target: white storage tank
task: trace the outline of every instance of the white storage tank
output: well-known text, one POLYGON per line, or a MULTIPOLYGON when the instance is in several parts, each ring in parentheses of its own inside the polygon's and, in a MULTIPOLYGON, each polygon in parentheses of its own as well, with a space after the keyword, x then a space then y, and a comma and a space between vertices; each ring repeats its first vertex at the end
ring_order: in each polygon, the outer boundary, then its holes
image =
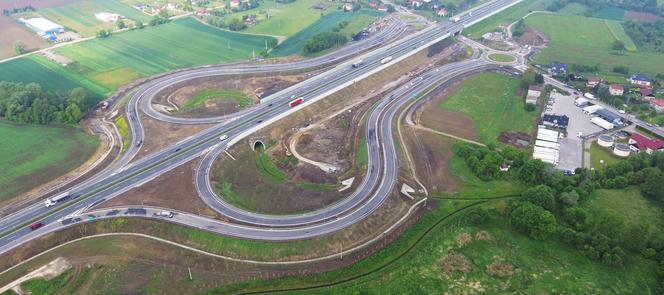
POLYGON ((616 144, 613 151, 614 154, 620 157, 627 157, 629 156, 631 151, 629 145, 620 143, 621 144, 616 144))
POLYGON ((607 134, 602 134, 604 135, 600 135, 597 140, 598 145, 603 146, 601 147, 606 147, 608 148, 613 146, 614 142, 614 138, 611 136, 607 134))

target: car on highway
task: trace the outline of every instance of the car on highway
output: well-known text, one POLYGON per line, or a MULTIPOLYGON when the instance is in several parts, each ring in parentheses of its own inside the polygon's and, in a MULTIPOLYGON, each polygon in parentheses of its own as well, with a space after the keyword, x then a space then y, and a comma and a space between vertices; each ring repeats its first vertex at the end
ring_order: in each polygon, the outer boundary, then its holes
POLYGON ((181 150, 181 148, 177 148, 172 152, 177 152, 181 150))
POLYGON ((38 229, 44 226, 44 223, 42 222, 39 222, 35 223, 31 225, 30 224, 30 229, 33 231, 38 229))
POLYGON ((169 211, 162 211, 154 213, 154 216, 161 217, 169 218, 173 218, 175 214, 173 212, 169 211))
POLYGON ((223 141, 227 139, 228 137, 228 135, 224 134, 225 135, 222 135, 218 138, 222 141, 223 141))
POLYGON ((136 143, 136 147, 142 146, 141 145, 143 141, 141 140, 140 140, 136 143))
POLYGON ((257 120, 257 124, 258 122, 259 124, 263 122, 263 121, 264 120, 261 119, 257 120))

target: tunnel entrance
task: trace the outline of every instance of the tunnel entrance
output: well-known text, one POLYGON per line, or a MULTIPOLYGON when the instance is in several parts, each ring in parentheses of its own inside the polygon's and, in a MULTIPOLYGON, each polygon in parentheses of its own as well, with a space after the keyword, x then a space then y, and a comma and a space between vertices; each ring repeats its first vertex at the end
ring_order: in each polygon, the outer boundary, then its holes
POLYGON ((266 149, 266 145, 260 140, 258 140, 254 142, 252 146, 252 150, 257 151, 264 150, 266 149))

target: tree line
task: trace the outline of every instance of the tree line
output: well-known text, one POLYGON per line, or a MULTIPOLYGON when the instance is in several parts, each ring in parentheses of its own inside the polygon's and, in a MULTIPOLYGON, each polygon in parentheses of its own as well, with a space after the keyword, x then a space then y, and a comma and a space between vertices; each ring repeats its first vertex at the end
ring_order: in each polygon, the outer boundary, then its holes
POLYGON ((622 24, 626 32, 638 47, 639 49, 649 51, 664 52, 664 21, 660 20, 654 23, 628 21, 622 24))
MULTIPOLYGON (((519 200, 511 202, 504 214, 514 228, 537 240, 550 240, 555 239, 571 246, 587 257, 613 267, 623 268, 631 255, 640 255, 647 259, 654 260, 658 265, 657 272, 661 282, 664 277, 664 232, 655 225, 634 224, 626 224, 619 218, 608 216, 592 216, 582 205, 596 189, 620 189, 628 187, 637 187, 642 195, 664 209, 664 153, 639 153, 605 169, 589 171, 577 168, 575 175, 567 176, 539 160, 529 160, 524 151, 516 151, 510 146, 497 151, 494 144, 484 148, 464 143, 454 146, 454 152, 466 162, 476 176, 484 180, 505 179, 525 184, 528 188, 521 196, 519 200), (499 164, 511 164, 508 172, 498 171, 499 164)), ((493 217, 490 213, 483 209, 470 214, 473 220, 483 222, 493 217)), ((660 287, 664 292, 664 284, 660 287)))
POLYGON ((0 81, 0 117, 10 121, 22 123, 41 124, 61 123, 62 124, 74 124, 79 122, 85 114, 82 110, 89 108, 90 104, 85 90, 81 88, 75 88, 65 94, 44 91, 40 85, 36 83, 28 83, 28 84, 0 81))
POLYGON ((306 54, 310 54, 322 51, 331 48, 341 46, 348 42, 348 38, 343 34, 336 32, 324 32, 314 35, 313 37, 306 41, 303 47, 303 52, 306 54))

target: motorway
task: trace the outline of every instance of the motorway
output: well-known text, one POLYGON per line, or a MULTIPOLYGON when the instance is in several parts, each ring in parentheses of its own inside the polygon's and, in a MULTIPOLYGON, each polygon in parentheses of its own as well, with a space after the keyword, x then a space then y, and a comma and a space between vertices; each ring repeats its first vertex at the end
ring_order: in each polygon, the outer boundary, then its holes
MULTIPOLYGON (((49 208, 42 207, 38 212, 19 212, 3 219, 0 229, 3 233, 0 239, 0 254, 37 237, 72 225, 70 216, 77 215, 91 207, 151 180, 210 151, 222 150, 259 129, 264 127, 353 83, 385 68, 447 37, 452 33, 463 30, 464 24, 470 25, 520 1, 517 0, 498 0, 483 5, 464 15, 459 23, 447 23, 419 32, 400 42, 371 51, 363 56, 364 64, 358 68, 352 68, 349 61, 306 81, 306 85, 297 84, 283 92, 281 96, 272 98, 268 104, 262 104, 234 120, 216 125, 170 147, 134 162, 131 166, 112 174, 93 178, 95 182, 75 192, 82 195, 75 200, 49 208), (288 94, 306 97, 302 106, 290 108, 287 103, 291 99, 288 94), (31 231, 24 226, 36 219, 41 220, 47 225, 35 231, 31 231), (391 55, 393 61, 381 64, 381 59, 391 55), (230 137, 225 142, 217 138, 224 133, 230 137)), ((307 225, 294 228, 269 228, 231 224, 187 214, 179 214, 180 218, 189 218, 183 224, 233 236, 263 240, 292 240, 322 235, 342 229, 362 220, 381 205, 394 189, 397 173, 396 160, 390 122, 398 108, 410 99, 407 94, 405 99, 384 99, 370 116, 367 134, 367 142, 371 160, 363 186, 358 188, 358 197, 349 202, 340 211, 341 206, 333 206, 305 216, 314 216, 307 225)), ((435 80, 453 76, 477 67, 485 66, 486 61, 470 60, 446 66, 421 76, 417 85, 406 85, 396 91, 410 92, 416 86, 424 88, 435 80)), ((136 108, 129 115, 135 138, 143 138, 138 111, 139 98, 127 108, 136 108)), ((150 93, 145 87, 137 93, 150 93)), ((291 220, 311 217, 294 216, 291 220)), ((401 93, 395 92, 395 97, 399 97, 401 93)), ((302 220, 294 223, 304 224, 302 220)))

